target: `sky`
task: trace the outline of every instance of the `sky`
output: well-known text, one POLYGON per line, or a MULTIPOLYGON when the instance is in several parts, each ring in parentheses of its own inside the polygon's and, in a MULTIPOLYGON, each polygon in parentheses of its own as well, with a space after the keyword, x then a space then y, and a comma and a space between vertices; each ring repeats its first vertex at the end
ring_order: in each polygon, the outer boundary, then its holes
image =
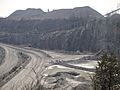
POLYGON ((104 15, 105 14, 115 9, 117 9, 117 5, 118 7, 120 4, 119 5, 120 1, 120 0, 0 0, 0 17, 5 17, 9 16, 12 13, 17 10, 24 10, 28 8, 40 8, 44 11, 46 12, 49 9, 51 12, 54 8, 54 10, 57 9, 68 9, 66 8, 70 9, 76 7, 90 6, 91 7, 99 12, 104 15), (118 2, 118 5, 117 4, 118 2))

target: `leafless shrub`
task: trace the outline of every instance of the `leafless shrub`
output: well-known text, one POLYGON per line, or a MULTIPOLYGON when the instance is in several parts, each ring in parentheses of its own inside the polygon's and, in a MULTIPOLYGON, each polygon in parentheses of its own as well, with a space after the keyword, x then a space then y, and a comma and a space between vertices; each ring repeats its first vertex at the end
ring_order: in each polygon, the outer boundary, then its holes
MULTIPOLYGON (((44 83, 43 81, 43 86, 41 82, 44 76, 42 74, 44 70, 41 71, 41 75, 40 75, 36 72, 34 68, 31 68, 31 69, 35 75, 35 81, 33 78, 33 81, 28 84, 24 85, 21 89, 22 90, 48 90, 44 87, 44 83)), ((32 78, 32 77, 31 76, 31 78, 32 78)))

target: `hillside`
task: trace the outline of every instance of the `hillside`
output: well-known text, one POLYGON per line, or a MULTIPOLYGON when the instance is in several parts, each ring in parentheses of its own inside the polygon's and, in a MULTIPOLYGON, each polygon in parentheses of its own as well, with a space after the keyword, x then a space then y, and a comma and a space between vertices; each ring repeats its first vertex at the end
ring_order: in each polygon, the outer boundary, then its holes
POLYGON ((14 12, 9 16, 8 17, 7 19, 14 20, 28 19, 34 16, 42 16, 46 13, 40 9, 35 9, 29 8, 25 10, 18 10, 14 12))
MULTIPOLYGON (((113 15, 109 17, 104 17, 100 14, 94 10, 89 7, 80 7, 82 8, 77 8, 65 10, 57 10, 47 13, 47 14, 40 10, 37 10, 42 12, 42 14, 45 14, 46 18, 42 18, 42 20, 38 19, 28 19, 15 20, 14 16, 17 16, 15 13, 9 16, 8 18, 0 20, 0 42, 15 44, 22 45, 30 45, 30 46, 44 49, 59 50, 71 51, 75 51, 86 52, 84 51, 93 52, 97 52, 101 50, 106 49, 115 53, 118 54, 120 53, 120 38, 120 34, 119 30, 120 26, 120 16, 119 14, 113 15), (75 14, 80 16, 72 16, 71 18, 71 14, 67 12, 72 12, 70 11, 75 12, 75 14), (13 16, 14 20, 9 18, 13 16), (88 16, 84 16, 87 15, 84 13, 88 13, 88 16), (65 17, 61 15, 65 15, 67 17, 65 17), (59 17, 60 18, 55 18, 55 17, 59 17), (62 13, 60 14, 57 13, 62 13)), ((30 17, 31 18, 31 17, 30 13, 26 18, 30 17)), ((34 16, 34 15, 38 15, 38 11, 37 14, 34 13, 33 18, 34 16)), ((22 17, 21 13, 20 15, 19 13, 20 16, 22 17)))
POLYGON ((71 17, 80 17, 78 18, 85 17, 98 17, 96 18, 100 17, 104 17, 102 15, 93 9, 87 6, 85 7, 79 7, 71 9, 64 9, 54 10, 49 12, 45 12, 40 9, 32 9, 22 10, 18 10, 13 13, 9 16, 8 17, 7 19, 12 20, 22 20, 20 19, 29 20, 37 20, 35 19, 39 20, 54 19, 67 19, 71 17))

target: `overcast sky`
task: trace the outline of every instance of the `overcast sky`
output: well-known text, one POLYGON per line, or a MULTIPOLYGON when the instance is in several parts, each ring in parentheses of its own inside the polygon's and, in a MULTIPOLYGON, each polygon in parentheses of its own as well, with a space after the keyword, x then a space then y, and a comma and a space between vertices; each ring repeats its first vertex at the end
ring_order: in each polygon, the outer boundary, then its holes
POLYGON ((117 3, 120 3, 120 0, 0 0, 0 15, 1 17, 5 17, 9 15, 16 10, 20 10, 18 9, 24 10, 28 8, 40 8, 44 11, 47 11, 49 9, 51 12, 54 9, 72 8, 76 7, 89 6, 96 10, 102 14, 104 14, 113 10, 117 8, 117 3))

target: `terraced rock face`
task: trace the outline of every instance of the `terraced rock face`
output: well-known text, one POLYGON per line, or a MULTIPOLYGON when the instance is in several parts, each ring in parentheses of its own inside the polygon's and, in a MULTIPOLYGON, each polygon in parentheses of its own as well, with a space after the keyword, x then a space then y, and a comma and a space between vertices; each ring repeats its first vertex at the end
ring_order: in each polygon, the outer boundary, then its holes
POLYGON ((39 17, 44 15, 46 13, 40 9, 35 9, 29 8, 26 10, 18 10, 11 14, 7 19, 14 20, 28 19, 33 19, 31 17, 35 16, 39 16, 39 17))
POLYGON ((56 10, 49 12, 46 13, 41 10, 37 9, 30 9, 17 11, 10 15, 9 17, 2 20, 0 20, 0 37, 1 37, 0 41, 5 43, 20 44, 24 45, 28 45, 39 48, 46 49, 62 50, 69 51, 90 51, 95 52, 101 49, 103 45, 104 48, 104 41, 102 41, 104 38, 106 30, 105 27, 106 29, 104 22, 105 18, 99 13, 93 9, 87 6, 85 7, 79 7, 72 9, 64 9, 56 10))
POLYGON ((54 10, 49 12, 45 12, 40 9, 33 9, 31 8, 30 10, 30 8, 26 10, 18 10, 14 12, 14 13, 7 17, 7 19, 12 20, 39 20, 54 19, 67 19, 71 17, 75 17, 74 16, 81 18, 79 17, 89 17, 87 16, 94 17, 103 17, 101 14, 91 8, 87 6, 85 7, 79 7, 72 9, 66 9, 54 10))
POLYGON ((10 43, 28 45, 30 44, 31 46, 40 48, 44 49, 59 50, 74 51, 78 51, 82 52, 85 51, 94 52, 98 51, 103 48, 105 47, 105 45, 104 41, 101 41, 104 39, 105 33, 104 28, 106 28, 102 26, 105 26, 102 24, 98 26, 97 25, 97 24, 92 27, 91 28, 91 23, 89 23, 87 27, 83 27, 75 29, 65 30, 60 30, 51 32, 41 33, 32 34, 28 33, 16 33, 18 34, 12 33, 5 33, 0 35, 2 39, 1 38, 1 42, 10 43))
POLYGON ((120 15, 118 14, 113 15, 109 17, 104 17, 100 14, 94 10, 89 7, 80 7, 82 8, 77 8, 65 10, 57 10, 47 13, 45 13, 44 18, 42 17, 45 20, 38 19, 40 18, 38 14, 39 12, 44 14, 44 12, 40 10, 37 10, 38 12, 35 11, 38 16, 31 16, 34 13, 30 13, 34 11, 34 9, 30 9, 23 11, 22 10, 22 15, 18 13, 18 15, 13 14, 13 18, 16 16, 22 16, 19 18, 23 18, 22 20, 9 20, 5 18, 4 19, 0 19, 0 41, 6 43, 19 44, 24 45, 28 45, 34 47, 45 49, 56 50, 74 51, 87 52, 85 51, 92 52, 97 52, 104 49, 108 50, 108 52, 113 52, 119 55, 120 51, 120 24, 120 15), (29 17, 33 18, 37 17, 34 20, 28 19, 24 19, 24 15, 25 13, 25 18, 28 16, 29 17))

